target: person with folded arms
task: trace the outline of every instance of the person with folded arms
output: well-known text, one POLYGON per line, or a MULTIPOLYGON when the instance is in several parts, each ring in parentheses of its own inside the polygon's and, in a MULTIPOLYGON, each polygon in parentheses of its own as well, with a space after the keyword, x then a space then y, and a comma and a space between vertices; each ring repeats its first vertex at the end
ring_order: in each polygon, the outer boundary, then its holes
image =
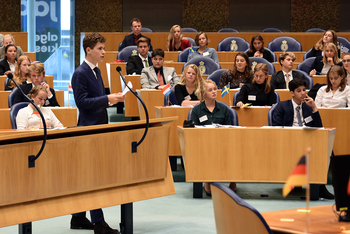
POLYGON ((268 78, 268 68, 266 64, 260 63, 254 67, 254 78, 252 83, 245 84, 240 90, 236 102, 236 106, 242 107, 246 103, 250 103, 254 106, 272 106, 275 102, 276 97, 275 96, 274 90, 270 85, 268 78))
POLYGON ((179 82, 175 87, 175 94, 178 105, 184 106, 188 106, 195 105, 199 103, 199 100, 196 94, 197 93, 198 93, 201 88, 201 87, 204 83, 204 81, 200 73, 200 71, 198 67, 194 64, 189 64, 191 65, 186 66, 181 77, 179 82))
POLYGON ((338 56, 337 49, 336 45, 332 43, 328 43, 324 48, 324 54, 325 55, 316 57, 310 69, 310 73, 309 74, 310 76, 317 75, 326 75, 330 68, 335 65, 342 66, 342 63, 338 56))
POLYGON ((196 44, 200 47, 196 49, 196 50, 188 55, 188 60, 186 61, 190 61, 192 58, 200 56, 208 57, 212 59, 217 63, 219 63, 219 59, 216 50, 213 48, 206 47, 209 43, 210 42, 206 33, 204 32, 200 32, 196 35, 195 40, 196 44))
POLYGON ((343 108, 347 107, 350 103, 350 87, 346 85, 345 72, 343 68, 335 65, 331 67, 327 74, 327 85, 320 87, 317 93, 315 101, 317 107, 338 108, 343 108))
MULTIPOLYGON (((40 109, 42 112, 45 119, 45 123, 47 128, 63 128, 63 124, 59 121, 50 108, 44 107, 43 106, 48 95, 46 88, 42 86, 34 86, 28 95, 40 109)), ((41 128, 43 127, 42 120, 40 115, 37 109, 30 103, 28 106, 19 110, 17 115, 16 120, 17 129, 22 129, 41 128)))

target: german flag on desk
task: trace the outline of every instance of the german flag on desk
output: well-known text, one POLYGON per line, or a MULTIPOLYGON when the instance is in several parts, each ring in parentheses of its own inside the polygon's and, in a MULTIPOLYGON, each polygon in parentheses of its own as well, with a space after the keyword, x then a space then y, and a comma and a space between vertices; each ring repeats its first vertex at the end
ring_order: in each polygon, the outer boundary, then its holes
POLYGON ((348 196, 350 196, 350 176, 349 174, 349 179, 348 183, 347 192, 348 196))
POLYGON ((288 179, 283 188, 283 197, 286 197, 295 186, 300 186, 307 185, 306 165, 306 156, 302 156, 299 162, 296 166, 291 174, 288 179))

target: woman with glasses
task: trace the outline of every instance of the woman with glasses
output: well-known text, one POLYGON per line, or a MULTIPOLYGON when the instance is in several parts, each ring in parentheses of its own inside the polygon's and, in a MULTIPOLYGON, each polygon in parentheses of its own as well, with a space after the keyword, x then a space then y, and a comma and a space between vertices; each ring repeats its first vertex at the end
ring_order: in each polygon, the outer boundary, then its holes
POLYGON ((317 93, 315 101, 317 107, 338 108, 344 108, 348 106, 350 102, 350 87, 346 85, 345 72, 343 68, 339 66, 335 65, 335 66, 331 67, 327 74, 327 85, 320 88, 317 93))
POLYGON ((270 85, 268 78, 268 68, 266 64, 260 63, 254 67, 254 77, 252 83, 245 84, 240 90, 235 105, 240 107, 247 103, 251 103, 251 105, 256 106, 272 106, 275 102, 275 96, 274 89, 270 85))

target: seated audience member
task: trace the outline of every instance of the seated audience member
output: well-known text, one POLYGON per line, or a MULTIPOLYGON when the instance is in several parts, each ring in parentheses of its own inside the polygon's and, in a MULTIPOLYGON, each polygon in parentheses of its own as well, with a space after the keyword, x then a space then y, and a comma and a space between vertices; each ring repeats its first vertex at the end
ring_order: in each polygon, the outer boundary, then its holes
POLYGON ((148 52, 150 47, 149 44, 148 39, 141 37, 137 42, 138 55, 133 55, 129 56, 126 67, 128 76, 129 75, 136 74, 136 75, 140 75, 143 68, 146 68, 152 66, 152 61, 150 57, 148 57, 148 52))
MULTIPOLYGON (((297 78, 290 81, 289 85, 289 89, 293 98, 290 100, 279 102, 276 107, 273 117, 273 126, 301 126, 318 127, 322 127, 322 121, 319 112, 315 103, 313 99, 309 97, 306 93, 306 88, 308 85, 306 80, 297 78)), ((326 185, 319 185, 319 197, 329 199, 334 199, 333 195, 329 193, 325 186, 326 185)))
MULTIPOLYGON (((48 96, 43 106, 59 106, 55 95, 55 91, 51 88, 50 88, 48 84, 44 82, 45 75, 45 71, 43 67, 39 64, 32 64, 29 68, 29 76, 32 83, 31 83, 27 80, 24 84, 20 85, 20 87, 23 91, 27 95, 34 86, 42 86, 46 88, 48 95, 46 96, 48 96)), ((14 100, 14 104, 21 102, 28 102, 27 98, 18 90, 16 93, 14 100)))
MULTIPOLYGON (((191 118, 195 125, 209 125, 214 123, 218 124, 227 125, 231 125, 231 121, 229 112, 228 108, 224 105, 220 103, 216 102, 217 92, 217 87, 215 82, 211 80, 206 80, 201 88, 196 93, 200 100, 200 104, 195 106, 192 111, 191 118)), ((204 182, 204 188, 207 196, 211 196, 210 182, 204 182)), ((236 182, 231 182, 229 186, 233 191, 236 191, 236 182)))
MULTIPOLYGON (((309 54, 309 57, 312 57, 323 56, 324 46, 329 43, 334 43, 332 44, 338 45, 337 36, 336 32, 333 30, 327 30, 324 34, 315 45, 312 49, 309 54)), ((340 57, 340 49, 338 49, 338 57, 340 57)))
POLYGON ((2 34, 0 34, 0 47, 3 47, 3 39, 4 35, 2 34))
POLYGON ((212 59, 216 62, 219 63, 219 59, 216 51, 214 48, 210 48, 206 46, 211 42, 209 40, 207 34, 203 32, 199 32, 196 36, 195 39, 196 45, 200 46, 193 52, 192 53, 190 52, 188 56, 188 60, 186 61, 190 61, 192 58, 200 56, 204 56, 208 57, 212 59))
POLYGON ((334 65, 342 66, 342 63, 338 56, 336 45, 332 43, 328 43, 324 48, 324 55, 322 56, 317 56, 311 67, 309 75, 311 76, 316 75, 326 75, 330 68, 334 65))
MULTIPOLYGON (((19 56, 13 77, 17 83, 18 84, 20 85, 27 81, 27 80, 29 77, 29 71, 28 69, 31 63, 31 61, 29 57, 25 55, 19 56)), ((10 79, 5 88, 6 91, 11 90, 16 86, 13 81, 12 82, 10 79)))
POLYGON ((346 81, 345 74, 343 68, 336 65, 332 66, 327 74, 327 86, 320 87, 317 93, 315 101, 317 107, 340 108, 344 108, 348 106, 350 102, 350 87, 346 85, 346 81))
MULTIPOLYGON (((5 47, 10 44, 15 45, 15 41, 12 35, 10 34, 5 34, 2 40, 4 46, 0 47, 0 59, 4 58, 5 56, 5 47)), ((16 48, 16 58, 17 60, 20 56, 24 55, 24 53, 21 48, 20 46, 15 46, 16 48)))
POLYGON ((270 51, 264 49, 264 43, 263 39, 261 35, 254 35, 251 40, 249 52, 248 50, 247 55, 250 57, 259 57, 263 58, 272 63, 274 62, 273 57, 270 51))
POLYGON ((241 88, 237 98, 236 105, 242 107, 246 103, 250 103, 254 106, 272 106, 275 102, 275 96, 274 89, 270 85, 268 79, 268 68, 266 64, 260 63, 254 67, 254 78, 252 83, 246 84, 241 88))
MULTIPOLYGON (((41 110, 45 119, 45 123, 47 128, 61 128, 63 127, 62 123, 58 120, 50 108, 44 107, 43 106, 48 95, 47 89, 43 86, 34 86, 28 95, 41 110)), ((34 106, 30 103, 27 107, 23 108, 19 111, 17 115, 16 120, 17 129, 22 129, 39 128, 43 127, 42 120, 39 113, 34 106)))
POLYGON ((291 52, 283 52, 279 57, 279 62, 282 67, 282 70, 277 72, 272 75, 270 83, 273 88, 276 89, 288 89, 288 86, 289 82, 295 78, 299 78, 306 79, 304 75, 300 72, 294 71, 292 71, 294 63, 294 62, 296 58, 295 54, 291 52))
POLYGON ((345 53, 345 54, 342 61, 344 70, 345 70, 345 76, 347 85, 350 85, 350 53, 345 53))
POLYGON ((0 62, 0 75, 6 75, 6 77, 9 73, 13 73, 15 71, 16 63, 17 65, 16 52, 16 48, 14 45, 10 44, 5 47, 5 57, 0 62))
POLYGON ((124 48, 128 46, 135 45, 137 45, 137 41, 142 37, 147 38, 150 46, 150 51, 153 51, 153 49, 150 38, 147 37, 142 35, 141 33, 142 25, 140 19, 136 18, 133 18, 131 21, 131 29, 133 32, 134 33, 126 36, 125 37, 122 42, 118 49, 118 51, 120 51, 124 48))
POLYGON ((174 25, 170 30, 170 32, 167 39, 167 43, 166 45, 167 51, 181 51, 189 47, 191 47, 190 41, 188 39, 184 38, 183 37, 182 31, 180 26, 178 25, 174 25))
POLYGON ((166 84, 171 84, 169 85, 174 86, 179 81, 179 77, 177 75, 175 71, 175 68, 169 67, 163 67, 164 57, 164 51, 161 49, 155 49, 152 53, 152 60, 153 66, 151 66, 147 68, 142 69, 141 78, 140 76, 141 88, 144 89, 158 89, 160 90, 164 88, 166 84))
POLYGON ((253 73, 251 69, 251 64, 249 58, 247 54, 242 52, 237 53, 237 54, 235 58, 235 62, 233 68, 234 69, 229 69, 223 72, 220 78, 219 85, 219 89, 221 89, 229 83, 230 83, 230 89, 239 88, 241 88, 244 84, 249 83, 251 83, 253 78, 253 73))
POLYGON ((197 66, 193 64, 189 64, 191 65, 186 66, 181 77, 179 82, 175 87, 175 94, 178 104, 178 105, 185 106, 195 105, 199 103, 199 100, 196 94, 200 90, 204 83, 204 81, 197 66))

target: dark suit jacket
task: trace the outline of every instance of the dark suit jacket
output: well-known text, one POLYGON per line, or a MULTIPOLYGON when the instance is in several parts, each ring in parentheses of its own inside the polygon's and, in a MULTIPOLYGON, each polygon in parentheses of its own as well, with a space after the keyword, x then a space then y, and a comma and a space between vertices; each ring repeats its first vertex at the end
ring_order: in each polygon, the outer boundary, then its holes
MULTIPOLYGON (((294 112, 293 105, 291 100, 286 100, 288 101, 283 101, 278 103, 275 110, 273 117, 272 125, 275 126, 292 126, 293 124, 294 116, 294 112)), ((304 120, 304 124, 307 126, 312 127, 322 127, 322 121, 320 115, 318 111, 314 113, 311 107, 304 103, 302 103, 302 112, 304 120), (311 121, 307 123, 306 124, 305 119, 310 116, 312 117, 312 121, 311 121)))
MULTIPOLYGON (((51 87, 50 90, 53 96, 52 97, 52 98, 46 100, 44 106, 60 106, 57 101, 56 97, 55 92, 51 87)), ((13 104, 15 104, 21 102, 29 102, 27 98, 18 90, 17 89, 15 96, 13 104)), ((21 85, 20 86, 20 87, 26 95, 29 94, 29 93, 33 87, 32 83, 28 83, 26 82, 21 85)))
POLYGON ((108 98, 106 94, 104 89, 102 90, 96 77, 89 65, 84 61, 74 72, 71 80, 72 84, 73 92, 76 104, 79 109, 78 126, 85 126, 101 124, 108 124, 108 117, 106 108, 108 107, 108 98))
MULTIPOLYGON (((283 72, 284 71, 278 71, 272 75, 270 83, 273 88, 276 89, 286 89, 286 85, 285 78, 283 72)), ((300 72, 292 71, 293 80, 295 78, 301 78, 306 79, 304 75, 300 72)))
MULTIPOLYGON (((135 73, 134 72, 138 75, 140 75, 143 68, 143 63, 139 55, 135 55, 137 56, 129 56, 126 67, 127 71, 127 75, 135 73)), ((148 59, 149 66, 151 66, 153 65, 152 60, 149 56, 148 59)))
POLYGON ((4 75, 6 71, 9 71, 10 69, 9 65, 6 58, 5 58, 1 60, 0 61, 0 75, 4 75))
MULTIPOLYGON (((309 72, 314 69, 316 69, 316 75, 319 75, 320 74, 322 70, 324 65, 323 60, 323 56, 317 56, 314 61, 313 64, 312 64, 309 72)), ((342 66, 342 62, 341 62, 335 65, 342 66)))
MULTIPOLYGON (((120 51, 127 46, 136 45, 134 41, 134 37, 132 36, 135 34, 131 34, 126 36, 125 36, 124 40, 123 40, 118 49, 118 51, 120 51)), ((141 33, 141 37, 143 37, 149 40, 150 47, 149 51, 153 51, 153 48, 151 43, 151 39, 145 36, 144 37, 141 33)))

